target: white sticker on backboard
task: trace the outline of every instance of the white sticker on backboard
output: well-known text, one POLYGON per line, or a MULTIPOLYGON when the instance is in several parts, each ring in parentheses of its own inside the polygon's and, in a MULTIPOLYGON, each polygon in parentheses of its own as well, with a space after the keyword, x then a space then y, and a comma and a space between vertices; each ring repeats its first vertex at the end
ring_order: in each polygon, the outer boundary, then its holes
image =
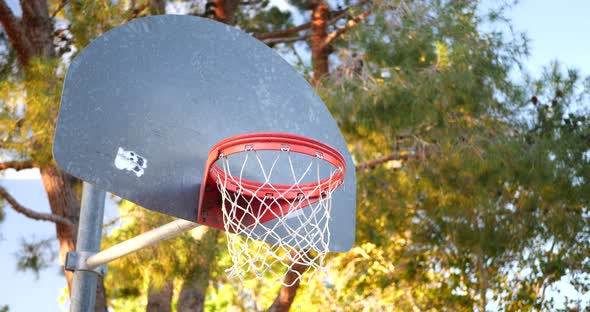
POLYGON ((136 174, 137 177, 141 177, 144 173, 144 171, 147 167, 147 159, 139 155, 133 151, 128 151, 121 147, 119 147, 117 153, 114 163, 116 168, 120 170, 124 170, 131 171, 136 174))

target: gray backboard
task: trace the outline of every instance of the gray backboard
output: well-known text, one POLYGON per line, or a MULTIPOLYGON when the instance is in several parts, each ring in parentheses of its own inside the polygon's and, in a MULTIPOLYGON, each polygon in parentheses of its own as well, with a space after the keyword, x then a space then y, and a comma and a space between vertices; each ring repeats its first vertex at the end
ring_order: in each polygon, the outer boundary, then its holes
POLYGON ((344 155, 348 167, 344 184, 334 194, 330 225, 331 236, 330 251, 345 251, 351 248, 354 242, 356 199, 356 182, 354 166, 345 141, 329 111, 308 82, 273 50, 240 30, 211 20, 189 16, 164 15, 133 20, 112 30, 95 40, 72 61, 67 71, 56 130, 53 152, 57 164, 69 173, 148 209, 192 221, 196 220, 203 171, 209 150, 218 142, 232 136, 254 132, 279 132, 306 136, 333 146, 344 155))

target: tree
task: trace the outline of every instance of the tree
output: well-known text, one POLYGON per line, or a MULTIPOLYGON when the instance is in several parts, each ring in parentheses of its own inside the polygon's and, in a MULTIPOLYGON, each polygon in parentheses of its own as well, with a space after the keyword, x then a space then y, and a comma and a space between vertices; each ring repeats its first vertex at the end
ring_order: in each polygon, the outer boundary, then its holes
POLYGON ((481 31, 481 22, 502 20, 500 10, 481 17, 477 1, 414 1, 382 4, 371 22, 360 28, 350 46, 355 48, 356 58, 342 65, 339 76, 329 80, 323 91, 323 97, 336 117, 358 161, 359 208, 357 246, 349 253, 335 256, 329 263, 330 272, 326 280, 309 286, 293 305, 321 310, 423 310, 484 311, 491 303, 505 310, 543 310, 553 308, 544 291, 566 275, 582 293, 587 291, 586 267, 588 219, 586 212, 588 183, 583 178, 587 172, 587 111, 574 109, 587 105, 587 89, 573 70, 564 73, 555 65, 538 80, 531 79, 525 87, 508 82, 508 72, 526 51, 526 41, 504 41, 511 36, 481 31), (383 166, 373 166, 381 161, 389 161, 383 166))
MULTIPOLYGON (((1 105, 0 134, 2 138, 2 156, 10 160, 0 164, 0 170, 12 168, 17 170, 33 168, 38 168, 50 203, 51 214, 41 214, 22 206, 4 188, 0 188, 0 195, 15 210, 31 218, 55 223, 60 249, 59 255, 62 266, 67 252, 75 248, 80 205, 79 200, 79 181, 59 169, 51 158, 51 145, 63 80, 64 67, 72 49, 80 49, 89 42, 93 35, 101 33, 123 21, 123 16, 132 13, 124 11, 122 3, 112 4, 108 2, 80 1, 23 1, 19 2, 23 16, 16 17, 5 1, 0 1, 0 20, 5 34, 2 38, 3 47, 8 51, 2 60, 2 68, 3 78, 1 90, 2 106, 1 105)), ((100 279, 97 294, 96 311, 106 311, 106 300, 102 279, 100 279)), ((65 271, 68 287, 71 287, 73 273, 65 271)))
MULTIPOLYGON (((60 56, 53 45, 54 23, 54 14, 50 15, 47 1, 21 1, 22 17, 18 19, 5 2, 0 1, 0 21, 6 34, 3 43, 9 52, 2 65, 5 78, 2 84, 2 116, 1 125, 3 141, 2 151, 14 160, 2 164, 2 169, 9 168, 21 169, 35 167, 39 168, 44 186, 47 193, 52 214, 48 215, 32 213, 25 214, 32 218, 54 222, 58 239, 60 243, 60 260, 62 264, 65 259, 65 254, 76 247, 77 220, 79 216, 79 200, 74 188, 74 179, 56 167, 51 160, 51 142, 61 88, 61 76, 56 76, 60 56), (27 109, 19 109, 22 102, 27 109)), ((104 287, 98 287, 97 307, 104 311, 104 287)), ((2 196, 13 207, 24 208, 3 189, 2 196)), ((65 272, 70 287, 73 273, 65 272)), ((31 211, 17 208, 19 212, 31 211)))
MULTIPOLYGON (((55 222, 60 248, 60 260, 63 265, 66 252, 75 249, 79 207, 79 181, 60 170, 52 161, 50 149, 65 67, 73 56, 96 37, 113 27, 131 19, 149 14, 160 14, 166 11, 166 0, 126 1, 46 1, 40 0, 28 1, 20 0, 22 15, 17 17, 5 1, 0 1, 0 19, 5 35, 0 39, 7 52, 2 57, 2 110, 0 122, 0 132, 3 144, 1 150, 6 161, 0 164, 0 170, 39 168, 51 207, 52 214, 40 214, 22 205, 4 189, 0 189, 2 197, 12 208, 34 219, 55 222)), ((214 0, 206 4, 204 13, 195 11, 186 13, 208 16, 229 24, 243 24, 245 30, 261 31, 257 35, 271 45, 294 42, 306 39, 307 35, 292 37, 296 33, 310 31, 316 81, 328 72, 328 59, 329 45, 364 17, 352 16, 353 9, 371 2, 361 1, 350 8, 337 10, 331 17, 327 1, 312 1, 308 4, 293 2, 312 11, 312 21, 292 27, 289 12, 283 12, 263 1, 240 2, 236 0, 214 0), (326 32, 330 26, 335 30, 331 33, 326 32)), ((96 310, 106 310, 105 292, 101 282, 98 289, 96 310)), ((69 287, 71 286, 72 272, 65 272, 69 287)))
POLYGON ((511 310, 533 309, 537 310, 554 309, 553 299, 546 296, 548 290, 560 280, 569 282, 579 294, 588 292, 588 267, 586 259, 590 246, 587 240, 589 225, 587 212, 589 200, 588 193, 590 185, 585 179, 589 169, 588 151, 590 147, 588 121, 590 114, 588 107, 588 78, 582 80, 577 71, 572 69, 565 70, 555 61, 543 69, 541 77, 534 79, 527 76, 524 95, 518 112, 526 112, 529 117, 525 118, 518 114, 517 122, 521 135, 518 142, 520 155, 514 155, 516 165, 513 169, 517 180, 511 186, 517 189, 512 199, 521 209, 522 230, 526 235, 518 248, 523 252, 517 256, 519 269, 530 272, 507 281, 508 287, 517 291, 502 297, 501 301, 511 310))
MULTIPOLYGON (((361 1, 334 3, 322 0, 290 1, 295 12, 284 12, 264 1, 213 0, 200 7, 197 1, 188 1, 187 14, 206 16, 237 26, 284 53, 293 56, 303 72, 308 72, 299 52, 307 47, 311 58, 312 79, 343 130, 357 163, 359 204, 357 244, 349 253, 329 257, 327 277, 303 286, 281 287, 268 280, 238 282, 225 278, 222 265, 229 260, 215 231, 189 233, 170 243, 115 262, 107 279, 113 307, 134 309, 223 310, 232 307, 260 310, 285 311, 291 308, 335 310, 424 310, 483 311, 492 304, 507 310, 550 310, 553 304, 545 292, 565 276, 581 292, 587 292, 588 217, 589 135, 587 104, 588 80, 582 81, 577 73, 552 64, 539 79, 529 79, 522 87, 509 81, 508 73, 527 52, 526 41, 518 35, 482 30, 483 23, 504 23, 503 15, 511 6, 504 4, 484 15, 479 1, 361 1), (303 23, 294 26, 292 14, 305 15, 303 23), (207 290, 215 300, 205 301, 207 290)), ((0 138, 6 162, 0 164, 0 170, 40 167, 53 214, 39 214, 20 203, 0 186, 0 195, 10 207, 32 218, 56 223, 61 257, 74 246, 78 211, 79 182, 61 171, 52 163, 49 145, 65 66, 72 55, 110 28, 136 17, 165 12, 166 1, 34 1, 21 1, 22 17, 15 17, 4 1, 0 1, 0 20, 6 34, 0 40, 7 48, 2 57, 0 138)), ((130 222, 110 234, 105 244, 113 244, 166 221, 165 217, 122 203, 122 216, 130 222)), ((98 302, 97 310, 105 309, 104 294, 98 302)))
MULTIPOLYGON (((306 38, 306 36, 290 37, 298 32, 313 31, 312 22, 307 22, 299 26, 290 26, 290 13, 282 12, 273 7, 267 8, 267 4, 258 2, 251 2, 244 6, 237 5, 226 1, 216 1, 208 4, 208 8, 212 8, 210 12, 204 14, 212 14, 211 17, 223 22, 230 23, 237 23, 241 28, 258 36, 270 45, 276 46, 285 43, 292 43, 306 38)), ((285 297, 289 300, 282 301, 278 300, 276 301, 282 309, 288 309, 294 297, 297 286, 280 289, 280 293, 285 294, 278 297, 285 297)), ((334 31, 329 38, 320 42, 326 46, 348 30, 354 26, 353 24, 342 28, 334 28, 334 31)), ((330 25, 334 25, 341 20, 346 18, 350 13, 350 8, 343 9, 341 7, 332 17, 330 25)), ((360 7, 370 3, 370 1, 363 1, 351 7, 360 7)), ((306 4, 296 4, 300 7, 310 9, 315 8, 306 4)), ((324 10, 328 8, 327 3, 321 2, 324 10)), ((327 36, 328 24, 325 24, 325 33, 327 36)), ((326 73, 317 74, 317 78, 327 73, 327 67, 326 68, 326 73)), ((326 64, 327 62, 328 54, 324 55, 326 64)), ((315 42, 312 40, 310 44, 313 48, 315 42)), ((198 14, 194 10, 191 14, 198 14)), ((355 26, 359 21, 354 21, 355 26)), ((286 278, 293 278, 293 276, 289 276, 286 278)), ((203 294, 204 290, 199 292, 203 294)), ((203 266, 201 269, 206 270, 203 266)), ((301 270, 306 269, 302 267, 301 270)))
MULTIPOLYGON (((200 227, 167 243, 141 251, 114 262, 109 267, 110 272, 106 279, 106 284, 112 299, 109 304, 118 310, 134 305, 138 302, 147 302, 146 311, 169 311, 175 301, 176 311, 200 311, 204 308, 205 294, 209 281, 209 269, 215 262, 216 256, 218 231, 204 227, 200 227), (178 290, 178 297, 174 299, 173 294, 174 289, 178 290)), ((121 205, 121 221, 124 225, 114 229, 103 242, 106 247, 136 236, 171 219, 156 213, 146 211, 142 208, 125 201, 121 205)))

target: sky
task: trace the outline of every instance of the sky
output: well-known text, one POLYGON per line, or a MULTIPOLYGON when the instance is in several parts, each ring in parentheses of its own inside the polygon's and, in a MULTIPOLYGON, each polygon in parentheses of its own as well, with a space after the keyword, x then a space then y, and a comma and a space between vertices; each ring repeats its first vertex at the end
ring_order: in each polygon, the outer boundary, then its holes
MULTIPOLYGON (((16 254, 19 250, 21 240, 33 241, 48 239, 53 239, 53 249, 57 251, 59 247, 55 238, 55 225, 50 222, 31 220, 6 206, 4 222, 0 223, 0 281, 11 281, 10 283, 0 282, 0 306, 9 305, 11 312, 30 311, 67 311, 67 307, 59 298, 66 286, 65 278, 62 272, 57 257, 47 269, 43 270, 38 278, 32 272, 21 272, 16 270, 16 254)), ((51 213, 46 195, 37 170, 25 170, 18 173, 10 170, 0 180, 0 184, 5 187, 23 206, 44 213, 51 213)), ((107 204, 105 208, 104 224, 114 219, 118 213, 113 201, 107 196, 107 204)))
MULTIPOLYGON (((526 32, 530 40, 530 56, 525 63, 525 69, 534 74, 539 74, 541 67, 556 59, 568 67, 578 68, 583 75, 590 75, 590 40, 585 39, 590 31, 590 19, 586 17, 590 9, 590 1, 583 0, 556 1, 552 0, 522 0, 509 15, 516 31, 526 32)), ((53 223, 30 220, 7 207, 5 221, 0 224, 0 279, 12 281, 9 283, 0 283, 0 305, 9 304, 11 311, 63 311, 64 307, 60 305, 58 298, 65 285, 65 280, 56 259, 50 267, 42 272, 38 280, 33 273, 16 271, 16 259, 15 255, 18 251, 19 243, 22 238, 29 239, 33 237, 40 239, 55 237, 55 231, 53 223)), ((9 169, 0 180, 0 184, 7 188, 24 206, 42 212, 49 212, 48 203, 37 170, 25 170, 18 173, 9 169)), ((118 213, 111 203, 105 210, 105 221, 110 220, 118 213)), ((15 7, 18 0, 7 0, 10 6, 15 7)), ((285 0, 274 0, 274 2, 284 7, 285 0)))
MULTIPOLYGON (((17 213, 13 210, 5 207, 5 221, 0 224, 0 276, 2 281, 10 281, 10 283, 4 282, 0 283, 0 306, 6 304, 10 306, 11 311, 61 311, 58 301, 61 289, 65 286, 64 279, 57 262, 41 273, 38 280, 34 274, 16 271, 16 258, 15 254, 19 249, 19 245, 22 238, 30 239, 34 237, 38 239, 46 239, 55 237, 55 227, 52 223, 35 221, 17 213), (43 310, 38 307, 45 307, 43 310)), ((40 180, 34 179, 7 179, 0 182, 16 198, 26 207, 42 212, 49 212, 47 200, 40 180)))
POLYGON ((539 73, 539 69, 553 60, 557 59, 566 66, 580 69, 582 75, 590 75, 590 58, 588 57, 590 49, 590 40, 587 39, 590 31, 590 20, 587 15, 590 10, 590 0, 571 0, 565 1, 543 0, 521 0, 520 4, 509 14, 517 31, 525 31, 531 40, 530 45, 531 55, 526 63, 526 67, 533 73, 539 73))

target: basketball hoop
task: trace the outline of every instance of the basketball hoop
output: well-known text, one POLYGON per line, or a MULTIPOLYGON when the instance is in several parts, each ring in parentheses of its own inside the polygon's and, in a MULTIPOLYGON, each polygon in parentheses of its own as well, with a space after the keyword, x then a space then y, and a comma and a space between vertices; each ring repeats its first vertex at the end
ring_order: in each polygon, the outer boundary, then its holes
MULTIPOLYGON (((281 278, 284 285, 292 285, 302 279, 314 276, 303 271, 319 272, 327 252, 346 252, 354 246, 356 219, 356 174, 353 160, 337 123, 312 86, 273 49, 261 43, 248 33, 212 20, 193 16, 162 15, 136 19, 118 27, 99 37, 72 61, 65 76, 53 142, 53 158, 63 171, 86 182, 78 234, 86 244, 78 251, 70 251, 65 260, 64 269, 76 272, 104 272, 102 265, 200 226, 215 227, 227 232, 229 252, 234 262, 230 274, 241 277, 245 274, 281 278), (103 190, 143 207, 178 219, 97 253, 100 243, 100 229, 103 190), (225 139, 235 134, 258 131, 305 134, 323 143, 299 136, 271 133, 252 134, 225 139), (184 82, 178 86, 170 77, 184 82), (147 51, 138 59, 137 51, 147 51)), ((72 309, 78 311, 92 305, 94 295, 83 291, 97 284, 91 279, 75 279, 72 288, 72 309)))
MULTIPOLYGON (((199 214, 199 222, 222 228, 227 232, 228 249, 233 262, 228 275, 243 278, 244 273, 252 272, 259 278, 268 273, 280 280, 291 271, 298 275, 287 287, 304 278, 295 268, 305 267, 307 272, 315 272, 323 267, 330 240, 329 222, 333 191, 343 184, 346 163, 343 157, 336 149, 312 139, 296 135, 276 133, 254 133, 225 139, 212 148, 206 166, 205 180, 202 186, 201 210, 199 214), (277 177, 286 179, 278 182, 277 177), (251 179, 252 174, 257 180, 251 179)), ((309 274, 307 280, 315 274, 309 274)))

